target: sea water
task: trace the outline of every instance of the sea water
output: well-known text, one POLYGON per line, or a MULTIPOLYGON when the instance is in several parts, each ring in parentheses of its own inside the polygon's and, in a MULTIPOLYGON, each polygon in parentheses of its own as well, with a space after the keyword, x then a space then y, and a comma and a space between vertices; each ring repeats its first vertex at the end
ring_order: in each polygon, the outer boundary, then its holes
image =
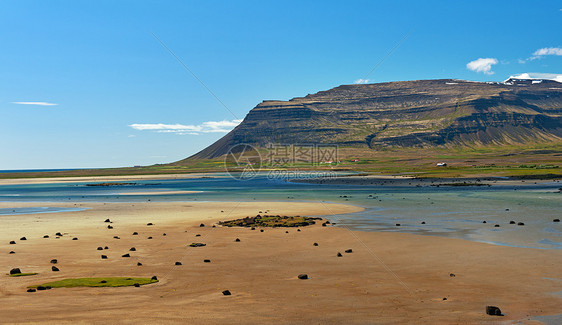
MULTIPOLYGON (((547 249, 562 249, 562 223, 554 223, 552 219, 561 218, 562 202, 561 183, 551 182, 537 184, 523 183, 519 185, 465 186, 459 187, 411 186, 392 184, 352 185, 323 185, 291 182, 262 173, 249 180, 240 180, 225 174, 173 180, 144 180, 121 186, 89 186, 85 183, 0 185, 0 202, 58 202, 177 202, 202 201, 206 202, 245 201, 317 202, 351 204, 365 208, 363 212, 335 215, 327 211, 325 217, 340 226, 351 230, 404 232, 424 235, 445 236, 500 245, 547 249), (199 191, 194 193, 151 195, 145 193, 160 191, 199 191), (140 192, 140 195, 120 195, 126 193, 140 192), (518 226, 517 222, 523 222, 525 226, 518 226)), ((30 210, 17 210, 33 214, 38 212, 30 210)))

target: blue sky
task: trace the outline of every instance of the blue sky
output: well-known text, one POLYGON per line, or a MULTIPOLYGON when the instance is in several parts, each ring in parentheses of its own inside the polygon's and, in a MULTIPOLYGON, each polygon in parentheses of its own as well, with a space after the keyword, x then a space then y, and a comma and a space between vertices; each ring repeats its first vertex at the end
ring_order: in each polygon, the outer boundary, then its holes
POLYGON ((113 167, 172 162, 190 156, 218 139, 252 108, 264 99, 288 99, 367 79, 371 82, 423 79, 454 78, 483 81, 499 81, 520 73, 562 73, 562 4, 558 1, 344 1, 18 1, 2 1, 0 15, 0 169, 113 167), (183 61, 228 108, 224 106, 199 83, 159 42, 152 33, 183 61), (371 74, 367 75, 405 35, 409 35, 371 74))

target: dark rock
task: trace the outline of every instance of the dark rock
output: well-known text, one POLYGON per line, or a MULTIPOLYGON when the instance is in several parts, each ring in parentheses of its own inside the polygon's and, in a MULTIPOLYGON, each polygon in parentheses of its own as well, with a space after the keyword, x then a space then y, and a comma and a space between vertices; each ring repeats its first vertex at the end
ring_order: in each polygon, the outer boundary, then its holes
POLYGON ((200 234, 196 234, 195 237, 200 237, 202 235, 200 234))
POLYGON ((101 259, 106 259, 109 258, 105 255, 101 255, 101 259))
POLYGON ((56 266, 52 266, 52 268, 51 268, 53 272, 58 272, 59 270, 56 266))
POLYGON ((321 225, 322 227, 326 227, 326 223, 322 223, 321 225))
POLYGON ((126 258, 131 256, 130 255, 130 254, 127 253, 127 254, 122 255, 122 257, 126 258))
POLYGON ((288 234, 290 232, 286 231, 284 232, 288 234))
POLYGON ((27 238, 25 237, 21 237, 20 240, 23 241, 27 240, 27 238))
POLYGON ((313 243, 313 246, 318 246, 320 244, 316 243, 313 243))
POLYGON ((157 276, 152 276, 151 279, 153 281, 157 281, 157 279, 158 281, 157 276))
POLYGON ((154 239, 152 238, 154 237, 151 236, 147 237, 147 239, 154 239))
POLYGON ((36 292, 36 289, 31 288, 26 291, 31 293, 32 292, 36 292))
POLYGON ((44 235, 43 238, 49 238, 49 235, 44 235))
POLYGON ((255 230, 255 227, 251 227, 251 230, 255 230))
POLYGON ((202 247, 207 245, 203 243, 202 243, 193 243, 188 246, 193 247, 202 247))
POLYGON ((135 283, 134 286, 135 287, 140 287, 140 284, 139 283, 135 283))
POLYGON ((9 254, 15 254, 15 252, 14 251, 10 251, 9 254))
POLYGON ((517 225, 519 226, 523 226, 526 225, 522 222, 518 222, 517 225))
POLYGON ((209 263, 212 261, 210 259, 206 259, 205 258, 204 263, 209 263))
POLYGON ((11 275, 16 274, 20 274, 22 273, 20 269, 18 268, 14 268, 10 270, 9 274, 11 275))
POLYGON ((495 224, 494 227, 500 227, 500 225, 499 224, 495 224))
POLYGON ((449 277, 455 277, 456 275, 452 273, 448 274, 451 276, 449 277))
POLYGON ((212 225, 212 228, 216 228, 216 226, 214 225, 212 225))
POLYGON ((46 287, 42 286, 37 286, 37 288, 35 288, 39 291, 47 290, 46 289, 46 287))
POLYGON ((162 236, 166 236, 168 234, 164 233, 163 232, 162 236))
POLYGON ((232 293, 228 290, 224 290, 223 292, 222 290, 222 294, 225 296, 230 296, 231 294, 232 293))
POLYGON ((349 249, 345 250, 345 253, 352 253, 353 252, 352 249, 349 249))
POLYGON ((9 244, 16 244, 16 242, 14 241, 10 241, 9 244))
POLYGON ((138 262, 137 261, 137 266, 142 266, 142 263, 138 262))
POLYGON ((108 246, 105 246, 104 249, 105 250, 109 249, 108 246))
POLYGON ((237 238, 236 237, 235 242, 240 242, 240 240, 241 239, 237 238))
POLYGON ((109 229, 113 229, 113 226, 109 225, 106 227, 109 229))
POLYGON ((52 287, 50 286, 46 286, 44 287, 48 290, 52 289, 52 287))
POLYGON ((206 226, 202 223, 201 222, 200 227, 204 227, 206 226))
POLYGON ((342 257, 342 255, 339 251, 337 254, 337 257, 342 257))
POLYGON ((97 247, 97 250, 103 250, 103 248, 101 247, 97 247))
POLYGON ((264 232, 264 230, 262 229, 260 229, 260 232, 264 232))
POLYGON ((111 222, 110 219, 106 219, 104 222, 108 223, 111 222))
POLYGON ((136 251, 136 248, 135 247, 131 247, 129 251, 136 251))
POLYGON ((49 262, 52 264, 57 264, 58 262, 58 260, 57 259, 53 259, 49 262))
POLYGON ((298 229, 297 228, 297 232, 300 232, 302 230, 298 229))
POLYGON ((133 232, 132 236, 133 235, 138 235, 138 232, 133 232))
POLYGON ((62 233, 58 232, 57 231, 56 236, 62 237, 64 235, 62 233))
POLYGON ((481 222, 485 224, 486 223, 487 223, 485 220, 481 222))
POLYGON ((501 312, 500 308, 499 308, 495 306, 486 306, 486 314, 488 315, 499 316, 503 316, 501 312))
POLYGON ((114 239, 120 239, 120 237, 118 236, 113 236, 114 239))
POLYGON ((509 224, 516 224, 516 222, 514 221, 510 221, 509 224))
POLYGON ((401 226, 401 224, 399 223, 394 224, 397 226, 401 226))
POLYGON ((79 240, 77 239, 79 238, 76 237, 72 238, 72 240, 79 240))
POLYGON ((308 275, 306 274, 299 274, 298 277, 298 279, 308 279, 308 275))
POLYGON ((100 283, 107 283, 107 281, 105 280, 101 280, 100 283))
POLYGON ((147 223, 147 226, 153 226, 153 223, 147 223))
POLYGON ((560 222, 560 219, 553 219, 553 222, 560 222))
POLYGON ((175 262, 175 265, 178 266, 182 265, 182 263, 178 261, 179 262, 175 262))
POLYGON ((448 299, 445 297, 441 300, 446 301, 448 299))
POLYGON ((426 224, 426 222, 424 221, 422 221, 421 224, 426 224))

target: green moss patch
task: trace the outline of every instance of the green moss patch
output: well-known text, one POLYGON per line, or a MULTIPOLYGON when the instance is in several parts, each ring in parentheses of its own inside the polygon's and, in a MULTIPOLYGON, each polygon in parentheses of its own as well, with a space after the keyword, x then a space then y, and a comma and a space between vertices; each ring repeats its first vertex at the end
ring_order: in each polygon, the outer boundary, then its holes
POLYGON ((38 285, 29 286, 29 288, 37 288, 39 285, 44 287, 49 286, 52 288, 61 288, 65 287, 69 288, 74 287, 116 287, 133 286, 136 284, 143 285, 150 284, 158 282, 158 280, 153 280, 150 278, 142 278, 120 277, 104 277, 100 278, 73 278, 56 281, 38 285))
POLYGON ((17 273, 15 274, 9 274, 10 277, 14 277, 29 276, 37 275, 39 273, 17 273))
POLYGON ((317 222, 314 220, 321 220, 321 218, 312 217, 290 216, 278 216, 258 215, 255 217, 249 217, 228 221, 218 223, 223 226, 230 227, 236 226, 239 227, 299 227, 311 225, 315 224, 317 222))

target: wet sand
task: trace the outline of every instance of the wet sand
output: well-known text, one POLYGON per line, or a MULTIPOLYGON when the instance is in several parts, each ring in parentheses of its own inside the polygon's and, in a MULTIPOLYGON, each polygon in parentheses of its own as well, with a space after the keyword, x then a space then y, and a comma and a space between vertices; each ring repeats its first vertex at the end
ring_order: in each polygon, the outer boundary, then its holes
POLYGON ((20 267, 23 272, 39 272, 37 276, 12 278, 2 274, 0 290, 0 323, 99 323, 280 324, 473 324, 522 321, 528 325, 538 322, 525 320, 532 316, 561 314, 562 297, 553 293, 562 291, 562 252, 558 250, 539 250, 497 246, 456 239, 396 233, 354 232, 341 228, 318 225, 300 228, 257 229, 210 227, 215 222, 265 212, 284 215, 311 215, 354 212, 361 208, 351 206, 315 203, 281 203, 261 202, 239 203, 165 203, 139 203, 1 203, 0 207, 53 206, 90 208, 84 211, 22 216, 1 216, 3 229, 0 233, 0 264, 6 273, 13 267, 20 267), (72 277, 132 276, 148 277, 157 275, 160 283, 134 288, 63 288, 27 293, 26 286, 72 277), (505 317, 489 316, 485 314, 486 304, 501 307, 505 317), (57 258, 60 272, 52 272, 49 260, 57 258), (186 247, 193 242, 206 243, 205 247, 186 247), (301 273, 309 274, 307 281, 296 278, 301 273), (112 219, 113 229, 107 229, 106 218, 112 219), (57 240, 53 234, 58 231, 66 234, 57 240), (232 296, 222 296, 222 290, 231 290, 232 296), (109 250, 97 251, 97 246, 108 246, 109 250), (101 254, 108 255, 107 261, 100 259, 101 254), (15 240, 17 245, 8 245, 9 240, 15 240), (27 241, 17 240, 26 235, 27 241), (128 252, 132 257, 122 258, 128 252))

